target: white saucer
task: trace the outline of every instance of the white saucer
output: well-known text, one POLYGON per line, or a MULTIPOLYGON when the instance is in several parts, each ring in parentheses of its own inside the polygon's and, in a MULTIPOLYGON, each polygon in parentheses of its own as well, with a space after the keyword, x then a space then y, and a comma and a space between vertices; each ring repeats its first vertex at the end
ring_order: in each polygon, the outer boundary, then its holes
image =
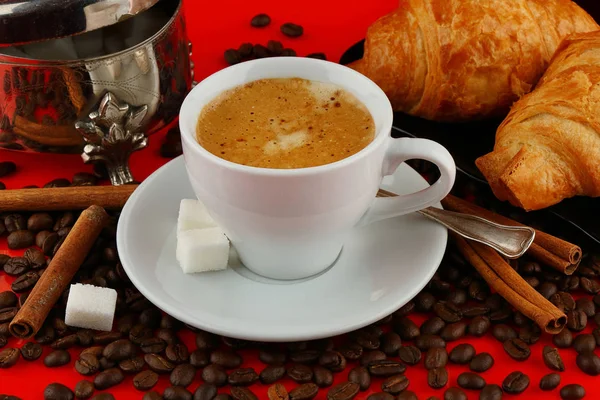
MULTIPOLYGON (((289 282, 273 281, 256 275, 237 263, 234 258, 228 270, 190 275, 183 274, 175 257, 177 216, 181 198, 195 198, 187 177, 182 155, 158 170, 144 181, 132 195, 121 213, 117 235, 118 249, 123 266, 134 285, 155 305, 174 317, 190 325, 218 334, 235 338, 260 341, 291 341, 317 339, 344 333, 363 327, 388 315, 412 299, 428 282, 440 264, 446 247, 447 232, 444 227, 419 215, 414 214, 383 221, 355 230, 351 235, 336 263, 320 275, 300 281, 289 282)), ((403 163, 393 177, 387 177, 381 187, 402 194, 424 189, 428 184, 412 169, 403 163)))

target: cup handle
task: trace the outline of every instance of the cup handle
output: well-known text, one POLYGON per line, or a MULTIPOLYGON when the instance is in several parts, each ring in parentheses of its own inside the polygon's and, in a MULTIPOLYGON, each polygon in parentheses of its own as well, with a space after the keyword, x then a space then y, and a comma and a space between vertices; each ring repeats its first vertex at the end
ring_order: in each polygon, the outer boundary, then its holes
POLYGON ((429 161, 437 165, 441 174, 440 178, 434 184, 427 188, 411 194, 388 198, 376 198, 371 206, 359 221, 358 226, 363 226, 381 220, 399 216, 424 209, 442 200, 451 190, 455 180, 456 172, 456 167, 452 157, 446 148, 436 142, 427 139, 401 138, 395 139, 391 138, 385 155, 382 170, 382 176, 392 175, 403 162, 413 159, 421 159, 429 161))

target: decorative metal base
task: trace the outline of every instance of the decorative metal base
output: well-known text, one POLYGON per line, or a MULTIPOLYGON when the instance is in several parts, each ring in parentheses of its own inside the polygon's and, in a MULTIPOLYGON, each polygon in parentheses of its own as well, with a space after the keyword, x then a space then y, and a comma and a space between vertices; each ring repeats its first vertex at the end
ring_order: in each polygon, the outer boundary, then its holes
POLYGON ((141 131, 142 123, 148 111, 147 105, 135 108, 126 103, 120 101, 112 92, 107 92, 99 103, 98 109, 89 114, 89 119, 77 121, 74 126, 82 135, 86 143, 81 156, 85 163, 100 161, 105 163, 111 183, 116 186, 135 182, 129 167, 129 159, 132 152, 146 148, 149 138, 141 131))

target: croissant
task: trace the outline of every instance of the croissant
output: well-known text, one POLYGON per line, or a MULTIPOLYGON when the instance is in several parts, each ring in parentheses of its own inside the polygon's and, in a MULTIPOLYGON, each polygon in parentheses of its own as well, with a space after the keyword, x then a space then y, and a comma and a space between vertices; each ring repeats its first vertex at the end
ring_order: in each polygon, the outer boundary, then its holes
POLYGON ((363 58, 349 65, 378 84, 388 96, 395 110, 432 120, 443 121, 461 121, 497 116, 505 116, 513 102, 530 91, 542 75, 561 40, 570 34, 600 29, 592 17, 570 0, 402 0, 397 10, 381 18, 368 28, 363 58))
POLYGON ((527 210, 537 210, 556 204, 564 199, 579 195, 594 197, 600 196, 600 31, 590 33, 574 35, 564 40, 535 90, 518 101, 497 131, 494 151, 476 160, 476 165, 485 176, 497 197, 527 210))

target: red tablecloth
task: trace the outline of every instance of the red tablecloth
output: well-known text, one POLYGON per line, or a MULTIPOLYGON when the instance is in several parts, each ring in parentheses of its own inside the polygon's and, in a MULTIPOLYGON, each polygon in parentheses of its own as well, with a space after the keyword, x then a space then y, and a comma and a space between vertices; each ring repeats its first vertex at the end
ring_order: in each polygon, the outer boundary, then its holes
MULTIPOLYGON (((193 57, 196 67, 196 78, 200 79, 226 66, 222 57, 224 49, 237 46, 243 42, 265 43, 270 39, 276 39, 293 48, 302 56, 312 52, 325 52, 330 60, 337 60, 348 47, 363 38, 367 27, 377 18, 393 9, 397 4, 397 0, 329 0, 305 0, 301 2, 288 2, 277 0, 263 0, 249 1, 229 0, 209 1, 187 0, 185 4, 190 38, 194 45, 193 57), (294 22, 305 26, 305 35, 298 39, 285 38, 277 29, 283 22, 294 22), (251 16, 264 11, 272 16, 272 26, 262 29, 251 29, 249 23, 251 16)), ((14 394, 24 399, 41 399, 45 386, 52 382, 60 382, 72 388, 84 377, 75 372, 73 365, 79 350, 72 350, 73 361, 68 365, 54 369, 45 368, 40 360, 32 363, 20 360, 16 366, 0 371, 0 393, 14 394)), ((528 361, 520 363, 511 360, 504 352, 500 343, 489 335, 478 339, 469 337, 466 341, 474 345, 478 352, 488 351, 494 355, 497 363, 491 370, 482 374, 488 383, 500 384, 506 375, 515 370, 526 372, 531 378, 530 388, 519 398, 526 399, 559 399, 558 390, 547 394, 538 388, 539 378, 551 371, 543 364, 541 355, 543 346, 551 342, 547 336, 532 347, 532 355, 528 361)), ((75 172, 92 170, 83 164, 79 156, 34 155, 0 151, 0 161, 13 160, 18 166, 17 174, 2 179, 9 189, 35 184, 41 186, 52 179, 60 177, 71 178, 75 172)), ((133 173, 138 180, 142 180, 167 160, 159 157, 158 150, 162 141, 162 134, 151 138, 149 148, 135 154, 132 158, 133 173)), ((582 374, 575 365, 575 350, 560 350, 567 370, 562 375, 562 384, 581 383, 585 385, 588 399, 600 399, 600 388, 595 379, 582 374)), ((422 400, 434 395, 443 398, 443 390, 433 390, 426 385, 426 371, 420 366, 409 368, 406 373, 411 382, 410 387, 422 400)), ((123 383, 109 390, 118 399, 140 399, 143 395, 134 389, 129 376, 123 383)), ((243 352, 246 366, 254 366, 259 372, 263 367, 253 351, 243 352)), ((451 365, 449 386, 455 386, 458 374, 468 368, 451 365)), ((0 272, 0 291, 8 289, 12 279, 0 272)), ((184 332, 180 335, 191 348, 195 348, 192 332, 184 332)), ((372 390, 359 394, 358 399, 365 399, 368 394, 379 390, 380 381, 374 380, 372 390)), ((253 388, 262 398, 266 398, 266 386, 254 384, 253 388)), ((161 391, 169 385, 167 377, 163 377, 155 389, 161 391)), ((5 238, 0 240, 0 253, 18 254, 7 250, 5 238)), ((336 375, 336 383, 347 379, 349 369, 336 375)), ((199 372, 195 381, 189 388, 192 392, 201 381, 199 372)), ((478 392, 468 391, 469 399, 478 399, 478 392)), ((9 346, 21 346, 23 342, 11 339, 9 346)), ((284 382, 289 389, 296 385, 287 378, 284 382)), ((326 390, 322 390, 317 399, 325 399, 326 390)), ((459 342, 448 345, 450 349, 459 342)))

